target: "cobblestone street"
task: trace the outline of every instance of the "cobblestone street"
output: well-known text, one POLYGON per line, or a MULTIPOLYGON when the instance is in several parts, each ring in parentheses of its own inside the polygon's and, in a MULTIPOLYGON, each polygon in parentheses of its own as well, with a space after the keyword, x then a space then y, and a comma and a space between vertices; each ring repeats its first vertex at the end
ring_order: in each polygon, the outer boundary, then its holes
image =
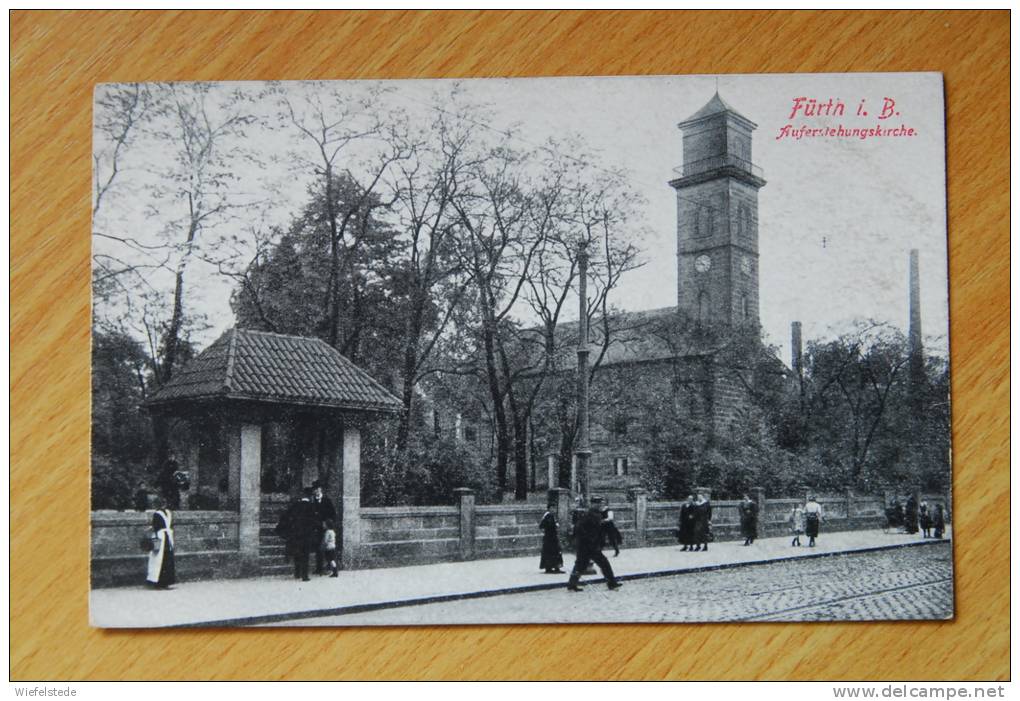
POLYGON ((949 618, 953 612, 951 545, 946 543, 917 548, 905 548, 883 552, 845 555, 625 582, 621 590, 609 592, 604 584, 593 584, 580 594, 557 590, 407 607, 364 613, 296 621, 291 625, 426 625, 456 622, 500 623, 712 621, 756 620, 763 621, 874 620, 949 618))

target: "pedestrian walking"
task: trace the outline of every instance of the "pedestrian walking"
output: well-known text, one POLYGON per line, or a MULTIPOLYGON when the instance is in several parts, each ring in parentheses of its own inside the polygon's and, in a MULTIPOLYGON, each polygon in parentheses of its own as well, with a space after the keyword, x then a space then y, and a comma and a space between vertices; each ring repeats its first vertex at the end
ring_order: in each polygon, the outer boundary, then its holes
POLYGON ((919 525, 922 532, 922 538, 931 538, 932 514, 928 504, 926 501, 922 500, 919 506, 918 515, 919 525))
POLYGON ((321 545, 321 551, 326 564, 329 568, 331 577, 338 577, 338 569, 337 546, 338 540, 337 531, 333 519, 327 519, 324 524, 324 528, 321 545))
POLYGON ((805 533, 809 539, 809 543, 808 547, 815 547, 819 531, 820 525, 823 519, 822 506, 814 499, 813 495, 808 495, 806 503, 804 507, 805 533))
POLYGON ((694 508, 695 496, 691 493, 681 505, 678 520, 677 538, 679 543, 683 545, 682 551, 690 551, 693 547, 693 537, 695 514, 694 508))
POLYGON ((614 548, 614 557, 618 557, 620 550, 620 544, 622 544, 623 538, 615 523, 613 511, 609 507, 608 499, 604 504, 601 512, 603 535, 603 547, 608 544, 614 548))
POLYGON ((169 589, 176 581, 174 551, 173 514, 164 501, 160 508, 153 513, 150 533, 148 537, 151 543, 151 549, 148 555, 146 580, 156 589, 169 589))
POLYGON ((708 551, 708 544, 711 539, 711 523, 712 509, 711 504, 704 494, 698 492, 693 508, 694 513, 692 535, 692 541, 695 546, 693 551, 708 551))
POLYGON ((788 519, 791 534, 794 535, 790 545, 796 547, 801 547, 800 536, 805 533, 805 517, 803 509, 800 504, 795 504, 792 509, 788 519))
POLYGON ((301 499, 288 507, 277 526, 275 532, 286 540, 288 558, 293 558, 295 567, 295 578, 309 582, 309 558, 312 551, 317 549, 320 543, 320 526, 316 509, 313 503, 313 489, 306 488, 301 499))
POLYGON ((741 533, 745 540, 743 546, 748 546, 752 544, 757 537, 758 523, 758 504, 750 499, 751 498, 745 493, 742 500, 738 506, 739 515, 740 519, 741 533))
POLYGON ((905 514, 905 529, 907 534, 916 534, 918 531, 918 503, 913 494, 911 494, 906 501, 905 514))
POLYGON ((945 512, 942 504, 936 504, 932 521, 932 525, 934 529, 934 537, 940 540, 943 536, 945 527, 945 512))
POLYGON ((538 526, 543 532, 542 548, 540 562, 540 568, 547 573, 562 573, 563 560, 558 533, 558 523, 552 511, 546 511, 538 526))
POLYGON ((585 572, 593 561, 597 565, 605 578, 609 589, 614 591, 623 585, 617 581, 610 563, 601 550, 603 533, 600 501, 593 498, 592 503, 584 514, 579 517, 574 530, 576 549, 576 560, 569 578, 568 590, 576 592, 583 590, 579 585, 581 574, 585 572))

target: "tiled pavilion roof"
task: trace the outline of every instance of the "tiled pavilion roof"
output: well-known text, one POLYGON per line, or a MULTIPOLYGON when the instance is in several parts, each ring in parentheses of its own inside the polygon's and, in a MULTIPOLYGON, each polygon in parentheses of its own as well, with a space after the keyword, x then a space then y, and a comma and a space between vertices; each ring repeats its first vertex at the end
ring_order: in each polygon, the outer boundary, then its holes
POLYGON ((146 406, 155 407, 191 401, 221 399, 258 401, 284 405, 322 407, 363 411, 396 412, 402 405, 386 388, 328 344, 317 338, 286 335, 243 329, 230 329, 183 368, 165 385, 146 401, 146 406))

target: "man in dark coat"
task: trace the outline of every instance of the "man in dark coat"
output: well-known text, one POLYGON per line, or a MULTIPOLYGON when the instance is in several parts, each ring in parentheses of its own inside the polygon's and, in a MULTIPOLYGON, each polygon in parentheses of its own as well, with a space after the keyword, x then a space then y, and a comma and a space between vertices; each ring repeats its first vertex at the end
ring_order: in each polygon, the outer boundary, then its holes
POLYGON ((580 516, 574 529, 574 535, 576 543, 576 560, 568 584, 568 591, 582 591, 579 582, 581 574, 585 572, 592 561, 597 565, 605 578, 609 589, 614 590, 619 588, 623 585, 618 582, 608 560, 601 551, 603 531, 601 512, 601 500, 592 499, 592 503, 584 514, 580 516))
POLYGON ((712 510, 710 502, 704 495, 699 493, 695 502, 692 508, 694 514, 692 534, 692 542, 695 546, 694 551, 707 551, 710 537, 711 521, 712 510))
POLYGON ((682 551, 687 551, 693 548, 693 535, 695 516, 694 506, 695 498, 692 493, 681 506, 678 522, 678 531, 677 535, 679 543, 683 545, 682 551))
POLYGON ((319 532, 320 524, 315 506, 312 501, 312 489, 306 488, 301 499, 288 507, 276 528, 276 533, 286 540, 288 555, 294 558, 295 570, 295 577, 304 581, 309 581, 309 555, 317 547, 320 539, 319 532))
POLYGON ((752 545, 757 536, 758 524, 758 504, 750 499, 748 495, 745 494, 738 507, 740 519, 741 533, 745 539, 744 546, 752 545))
POLYGON ((321 482, 315 481, 312 486, 313 492, 313 503, 315 507, 318 521, 317 540, 318 544, 315 549, 315 574, 324 574, 323 560, 323 549, 321 545, 326 522, 336 522, 336 510, 331 500, 325 496, 321 482))

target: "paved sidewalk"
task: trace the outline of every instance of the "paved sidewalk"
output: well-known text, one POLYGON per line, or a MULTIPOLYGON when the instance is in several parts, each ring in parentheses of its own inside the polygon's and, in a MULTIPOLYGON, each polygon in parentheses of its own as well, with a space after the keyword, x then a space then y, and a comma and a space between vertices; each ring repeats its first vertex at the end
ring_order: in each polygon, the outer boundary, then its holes
MULTIPOLYGON (((181 583, 170 591, 154 591, 143 586, 97 589, 90 592, 90 614, 92 626, 112 628, 205 625, 254 625, 444 601, 565 587, 567 575, 550 575, 539 571, 537 557, 496 559, 367 570, 341 571, 339 578, 315 577, 305 584, 286 576, 181 583)), ((624 550, 611 562, 620 580, 672 575, 729 567, 938 542, 923 539, 918 535, 886 534, 879 530, 822 533, 816 548, 792 548, 788 537, 763 539, 746 548, 739 542, 712 543, 709 552, 682 552, 679 545, 624 550)), ((564 553, 566 569, 572 565, 572 553, 564 553)), ((584 580, 601 580, 588 575, 584 580)))

